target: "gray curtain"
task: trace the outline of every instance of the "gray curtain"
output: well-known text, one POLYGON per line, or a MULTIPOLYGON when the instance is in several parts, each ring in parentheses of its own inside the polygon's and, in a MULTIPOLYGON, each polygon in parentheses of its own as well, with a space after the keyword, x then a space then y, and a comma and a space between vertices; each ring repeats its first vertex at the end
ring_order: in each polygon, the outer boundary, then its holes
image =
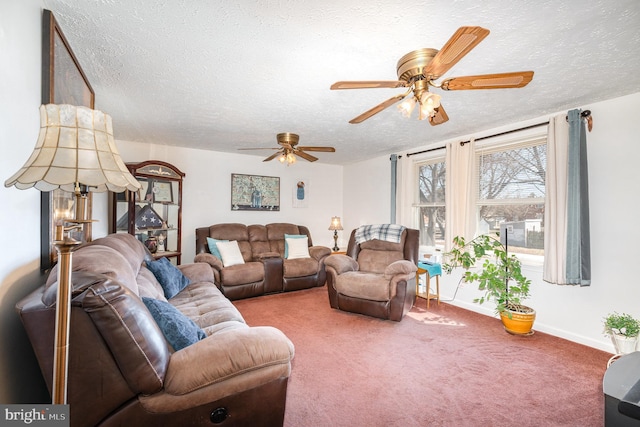
POLYGON ((584 122, 581 116, 581 110, 577 109, 568 112, 569 131, 567 191, 567 237, 566 260, 566 283, 587 286, 591 283, 590 235, 589 218, 588 171, 586 137, 586 131, 584 122))

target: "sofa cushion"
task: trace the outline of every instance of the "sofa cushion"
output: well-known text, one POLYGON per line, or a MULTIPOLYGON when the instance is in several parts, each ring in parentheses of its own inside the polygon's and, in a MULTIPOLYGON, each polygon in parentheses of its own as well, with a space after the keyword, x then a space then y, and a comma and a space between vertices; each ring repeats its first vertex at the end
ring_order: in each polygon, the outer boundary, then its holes
MULTIPOLYGON (((85 312, 89 314, 95 326, 104 340, 110 348, 119 369, 131 389, 135 393, 152 394, 162 389, 164 377, 169 363, 170 354, 166 339, 143 302, 127 288, 118 282, 108 278, 92 286, 83 294, 82 305, 85 312)), ((90 357, 88 352, 85 357, 90 357)))
MULTIPOLYGON (((134 271, 131 267, 131 262, 124 257, 120 252, 110 247, 98 245, 88 245, 83 245, 73 252, 72 265, 72 271, 82 271, 103 274, 121 283, 130 289, 134 293, 138 296, 139 292, 136 277, 139 267, 134 271)), ((57 277, 58 269, 54 267, 49 275, 46 282, 47 289, 57 282, 57 277)), ((137 258, 138 264, 142 264, 142 258, 137 258)), ((136 241, 135 237, 128 235, 136 241)))
POLYGON ((283 276, 286 278, 293 278, 300 277, 309 276, 317 274, 319 267, 319 262, 313 258, 309 257, 307 258, 300 258, 284 260, 283 263, 283 276))
POLYGON ((377 301, 389 301, 391 296, 390 291, 390 281, 381 274, 351 271, 338 276, 335 285, 335 289, 340 293, 355 298, 377 301))
POLYGON ((244 264, 244 260, 243 256, 241 252, 237 241, 231 241, 227 242, 217 242, 216 244, 221 255, 224 267, 228 267, 241 264, 244 264))
POLYGON ((167 259, 163 257, 155 261, 150 261, 146 263, 148 268, 155 276, 162 287, 166 298, 170 299, 187 286, 189 285, 190 281, 182 272, 167 259))
POLYGON ((226 286, 230 286, 239 285, 258 282, 264 280, 264 267, 262 262, 247 262, 247 263, 224 268, 221 272, 221 281, 226 286))
POLYGON ((174 350, 178 351, 206 337, 205 333, 194 321, 183 314, 175 307, 169 303, 164 301, 143 297, 142 300, 149 310, 167 340, 174 350))
POLYGON ((228 322, 235 322, 245 324, 244 320, 237 308, 227 299, 217 287, 211 286, 211 282, 192 282, 189 286, 173 298, 170 303, 200 326, 208 332, 207 327, 221 323, 228 322))
POLYGON ((289 238, 291 237, 285 239, 285 245, 287 254, 284 258, 288 259, 305 258, 309 258, 308 240, 306 236, 303 236, 299 238, 289 238))
POLYGON ((217 242, 227 242, 230 240, 217 239, 209 237, 207 237, 207 242, 210 253, 218 258, 218 259, 222 260, 222 256, 219 251, 217 247, 217 242))

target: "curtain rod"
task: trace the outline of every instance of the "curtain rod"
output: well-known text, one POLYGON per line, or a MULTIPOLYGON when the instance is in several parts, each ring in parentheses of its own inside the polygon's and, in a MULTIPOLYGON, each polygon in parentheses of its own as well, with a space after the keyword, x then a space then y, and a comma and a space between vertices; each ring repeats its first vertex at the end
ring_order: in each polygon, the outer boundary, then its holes
MULTIPOLYGON (((539 123, 519 128, 495 134, 477 138, 474 141, 478 141, 517 132, 534 128, 542 126, 548 125, 549 121, 539 123)), ((442 147, 438 147, 411 153, 407 153, 407 157, 414 155, 421 154, 434 151, 439 150, 446 148, 445 146, 440 146, 442 147)), ((591 110, 586 110, 581 112, 581 118, 589 118, 591 114, 591 110)), ((462 146, 472 141, 461 141, 460 144, 462 146)))

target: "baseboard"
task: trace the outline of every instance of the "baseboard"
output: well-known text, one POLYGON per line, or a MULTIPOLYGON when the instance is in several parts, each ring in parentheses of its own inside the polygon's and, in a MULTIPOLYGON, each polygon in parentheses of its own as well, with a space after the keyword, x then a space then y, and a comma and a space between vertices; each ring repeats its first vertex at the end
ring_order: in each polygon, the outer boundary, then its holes
MULTIPOLYGON (((613 347, 612 345, 583 336, 567 332, 567 331, 550 326, 536 320, 533 329, 554 336, 606 352, 613 354, 613 347)), ((478 304, 464 301, 459 301, 455 300, 451 301, 447 301, 441 300, 452 305, 485 315, 497 318, 497 316, 492 308, 484 307, 478 304)))

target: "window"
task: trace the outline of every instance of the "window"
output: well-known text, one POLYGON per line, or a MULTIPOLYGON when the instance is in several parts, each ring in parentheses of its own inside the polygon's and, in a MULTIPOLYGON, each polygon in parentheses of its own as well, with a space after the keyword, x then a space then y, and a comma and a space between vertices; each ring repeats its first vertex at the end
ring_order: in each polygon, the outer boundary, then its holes
POLYGON ((418 212, 418 225, 420 232, 420 245, 427 246, 440 246, 444 245, 445 215, 445 175, 446 171, 444 159, 441 158, 418 164, 418 203, 416 204, 418 212))
POLYGON ((544 255, 544 211, 546 160, 546 138, 537 138, 529 141, 493 148, 477 148, 478 188, 478 234, 495 233, 502 229, 501 238, 504 243, 507 233, 509 252, 521 254, 544 255))

